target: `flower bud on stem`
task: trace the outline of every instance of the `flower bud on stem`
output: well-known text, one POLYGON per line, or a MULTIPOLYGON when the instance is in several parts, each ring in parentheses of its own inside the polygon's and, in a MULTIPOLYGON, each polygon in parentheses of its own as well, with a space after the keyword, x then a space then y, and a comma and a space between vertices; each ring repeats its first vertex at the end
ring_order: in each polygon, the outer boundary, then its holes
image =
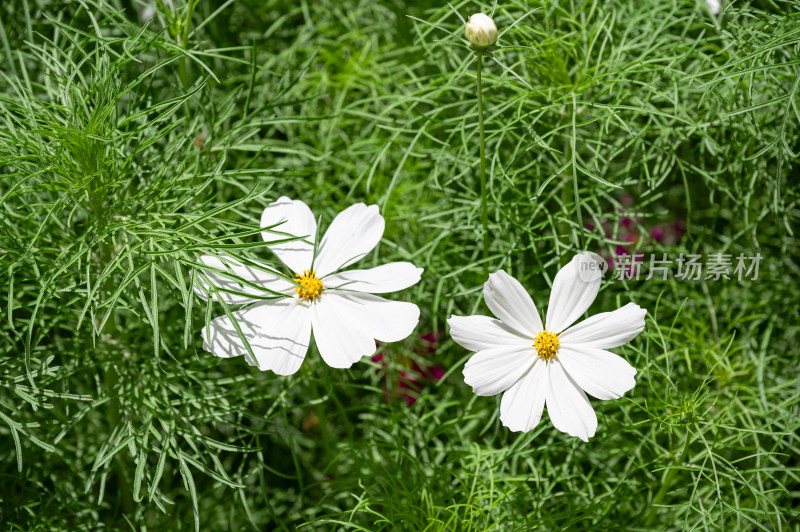
POLYGON ((488 276, 489 239, 488 226, 488 213, 485 150, 485 137, 482 94, 482 68, 483 56, 491 56, 490 47, 497 41, 498 35, 497 28, 491 17, 481 12, 471 15, 465 27, 465 35, 472 44, 477 58, 477 93, 479 117, 480 139, 480 176, 481 198, 481 217, 483 229, 483 264, 484 276, 488 276))
POLYGON ((478 53, 477 56, 477 93, 479 112, 480 144, 480 177, 481 199, 481 215, 483 230, 483 262, 484 276, 488 276, 488 247, 489 243, 488 222, 487 187, 485 171, 485 139, 483 109, 482 98, 482 82, 481 78, 483 54, 478 53))
POLYGON ((497 41, 498 35, 497 28, 492 18, 482 13, 476 13, 471 16, 465 27, 465 34, 468 40, 478 49, 483 49, 492 45, 497 41))

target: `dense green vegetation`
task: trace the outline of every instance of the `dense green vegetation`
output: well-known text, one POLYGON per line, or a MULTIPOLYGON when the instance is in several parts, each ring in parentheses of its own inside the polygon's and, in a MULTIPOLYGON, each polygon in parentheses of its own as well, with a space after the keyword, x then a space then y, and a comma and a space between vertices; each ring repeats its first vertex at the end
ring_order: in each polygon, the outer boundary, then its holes
POLYGON ((488 235, 481 224, 475 58, 463 37, 462 16, 493 9, 487 4, 386 1, 159 0, 149 21, 139 0, 7 0, 0 3, 0 498, 0 522, 10 530, 168 529, 381 530, 528 530, 542 528, 781 530, 797 528, 798 475, 800 254, 797 247, 800 126, 800 1, 734 1, 714 17, 702 0, 527 0, 497 4, 494 17, 502 36, 483 67, 489 210, 488 235), (417 303, 423 313, 417 331, 403 342, 380 346, 382 362, 365 360, 344 371, 326 367, 313 346, 299 372, 286 378, 204 352, 199 330, 225 308, 198 300, 191 290, 198 256, 209 253, 278 262, 258 235, 263 207, 283 194, 307 202, 325 225, 352 203, 378 204, 387 222, 383 242, 361 265, 406 259, 426 269, 420 283, 394 297, 417 303), (460 373, 470 354, 449 339, 445 321, 450 315, 488 314, 481 295, 486 272, 503 268, 524 283, 541 309, 556 271, 582 248, 610 256, 622 251, 671 258, 712 255, 762 256, 757 279, 619 279, 609 273, 590 314, 635 302, 648 310, 645 332, 617 351, 638 369, 636 388, 617 401, 592 401, 600 423, 588 444, 557 431, 546 418, 529 434, 511 433, 498 421, 500 397, 475 397, 460 373))

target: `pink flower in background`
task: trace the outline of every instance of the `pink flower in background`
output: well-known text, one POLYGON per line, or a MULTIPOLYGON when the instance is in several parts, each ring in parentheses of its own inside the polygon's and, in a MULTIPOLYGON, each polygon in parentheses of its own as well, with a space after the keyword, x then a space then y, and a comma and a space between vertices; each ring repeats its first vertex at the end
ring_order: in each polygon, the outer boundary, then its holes
POLYGON ((654 226, 650 230, 650 236, 657 242, 666 245, 672 245, 678 243, 686 231, 684 219, 674 219, 672 222, 667 222, 654 226))
POLYGON ((663 240, 664 236, 664 231, 663 227, 657 226, 656 226, 652 228, 650 232, 651 236, 655 241, 660 242, 663 240))
MULTIPOLYGON (((643 224, 643 218, 623 216, 616 225, 608 220, 601 220, 601 228, 606 238, 623 242, 614 246, 613 252, 598 252, 607 261, 611 271, 621 262, 624 262, 628 271, 625 275, 631 276, 633 268, 629 261, 641 262, 643 258, 634 255, 643 236, 639 229, 643 224), (626 257, 625 261, 620 261, 618 257, 626 257), (633 259, 627 257, 633 255, 633 259)), ((665 245, 673 245, 679 242, 686 232, 685 222, 681 217, 670 221, 660 223, 650 227, 649 235, 655 242, 665 245)), ((621 215, 635 204, 635 198, 627 193, 620 196, 619 201, 623 208, 619 211, 621 215)), ((594 231, 596 226, 587 223, 586 228, 590 231, 594 231)))
MULTIPOLYGON (((445 369, 435 364, 419 364, 410 357, 404 357, 404 369, 397 372, 398 379, 394 380, 394 375, 389 369, 382 351, 372 357, 372 361, 380 364, 384 379, 385 399, 389 400, 392 396, 400 396, 410 406, 415 404, 419 395, 428 384, 434 383, 442 379, 445 373, 445 369)), ((420 345, 416 350, 417 354, 430 356, 435 353, 441 333, 437 333, 433 331, 419 337, 420 345)))

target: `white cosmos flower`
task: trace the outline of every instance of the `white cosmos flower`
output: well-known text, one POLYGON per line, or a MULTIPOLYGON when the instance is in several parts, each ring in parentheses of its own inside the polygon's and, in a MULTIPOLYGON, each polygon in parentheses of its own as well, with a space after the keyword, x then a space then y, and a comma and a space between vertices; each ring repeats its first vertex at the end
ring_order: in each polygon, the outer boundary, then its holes
MULTIPOLYGON (((327 364, 336 368, 345 368, 376 351, 375 341, 390 342, 406 339, 418 323, 419 309, 412 303, 391 301, 372 294, 398 291, 416 284, 423 270, 408 262, 393 262, 369 269, 341 271, 365 256, 378 244, 383 234, 385 223, 376 205, 355 204, 340 212, 333 220, 315 252, 316 220, 309 207, 301 201, 281 197, 266 208, 261 219, 261 228, 274 227, 273 231, 306 238, 272 245, 271 249, 295 276, 295 284, 275 274, 275 270, 256 262, 241 263, 228 257, 202 256, 202 271, 194 290, 205 299, 211 296, 231 304, 249 304, 245 308, 232 312, 235 324, 227 314, 211 321, 203 330, 204 348, 217 356, 226 358, 243 355, 249 364, 283 375, 293 374, 299 369, 307 351, 312 331, 320 354, 327 364), (254 358, 250 355, 237 329, 237 325, 250 345, 254 358), (293 297, 274 297, 275 292, 293 297)), ((269 232, 261 232, 265 242, 284 240, 288 237, 269 232)))
POLYGON ((552 424, 559 430, 586 441, 596 433, 597 417, 584 392, 603 400, 618 398, 634 387, 636 370, 622 358, 606 350, 627 343, 643 330, 646 311, 632 302, 613 312, 602 313, 572 325, 589 307, 598 293, 602 274, 589 254, 585 252, 575 256, 554 278, 544 326, 533 300, 519 282, 502 270, 491 275, 484 286, 485 303, 498 319, 485 316, 452 317, 448 320, 451 335, 458 344, 475 353, 466 364, 463 371, 466 381, 477 395, 490 396, 505 392, 501 400, 500 419, 511 431, 530 431, 539 423, 546 404, 552 424))

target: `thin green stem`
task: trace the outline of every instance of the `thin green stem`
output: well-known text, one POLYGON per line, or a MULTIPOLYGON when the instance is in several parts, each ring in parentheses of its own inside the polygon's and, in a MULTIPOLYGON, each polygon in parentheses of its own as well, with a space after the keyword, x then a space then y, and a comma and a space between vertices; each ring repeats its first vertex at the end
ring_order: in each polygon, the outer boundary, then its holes
MULTIPOLYGON (((316 413, 318 420, 318 425, 323 449, 324 449, 326 459, 330 456, 331 442, 331 438, 328 429, 328 419, 325 401, 321 401, 314 406, 312 412, 316 413)), ((312 377, 309 381, 312 387, 315 398, 323 398, 323 392, 319 389, 318 380, 312 377)), ((326 390, 325 394, 329 396, 326 390)), ((328 368, 324 368, 323 371, 327 369, 328 368)))
MULTIPOLYGON (((104 378, 106 392, 111 397, 108 403, 109 413, 108 423, 112 431, 116 429, 121 419, 121 407, 119 386, 120 382, 120 376, 115 364, 111 362, 105 373, 104 378)), ((126 466, 120 454, 116 454, 114 472, 119 490, 119 501, 123 514, 129 514, 134 511, 132 494, 125 474, 126 466)), ((106 321, 104 330, 99 332, 106 337, 102 340, 110 351, 117 351, 121 348, 117 343, 116 335, 117 331, 113 315, 106 321)), ((114 258, 113 243, 104 240, 101 244, 99 271, 102 272, 103 268, 114 258)), ((113 281, 109 276, 104 293, 104 298, 113 291, 113 281)), ((105 223, 100 222, 101 232, 105 223)), ((108 312, 114 312, 109 307, 108 312)))
POLYGON ((681 455, 675 463, 673 467, 666 472, 660 488, 652 502, 645 524, 645 528, 649 528, 657 513, 657 509, 666 495, 678 471, 678 466, 685 461, 688 453, 691 433, 687 430, 686 437, 681 455))
POLYGON ((574 92, 572 94, 572 124, 571 147, 571 164, 573 177, 574 195, 574 200, 576 208, 578 228, 578 233, 579 243, 581 251, 586 251, 585 234, 578 183, 577 166, 576 141, 577 132, 576 127, 576 98, 574 92))
POLYGON ((489 239, 488 222, 488 213, 487 194, 485 150, 485 137, 482 94, 482 81, 481 77, 482 69, 482 54, 479 52, 477 64, 477 95, 479 111, 480 145, 480 175, 481 197, 481 214, 483 230, 483 264, 484 276, 488 276, 489 239))
POLYGON ((179 63, 179 74, 181 81, 184 90, 188 90, 190 85, 190 68, 189 59, 185 52, 188 50, 188 40, 191 29, 191 25, 194 9, 196 4, 196 0, 190 0, 187 6, 186 18, 183 22, 181 29, 181 33, 178 36, 178 45, 184 50, 184 54, 179 63))

